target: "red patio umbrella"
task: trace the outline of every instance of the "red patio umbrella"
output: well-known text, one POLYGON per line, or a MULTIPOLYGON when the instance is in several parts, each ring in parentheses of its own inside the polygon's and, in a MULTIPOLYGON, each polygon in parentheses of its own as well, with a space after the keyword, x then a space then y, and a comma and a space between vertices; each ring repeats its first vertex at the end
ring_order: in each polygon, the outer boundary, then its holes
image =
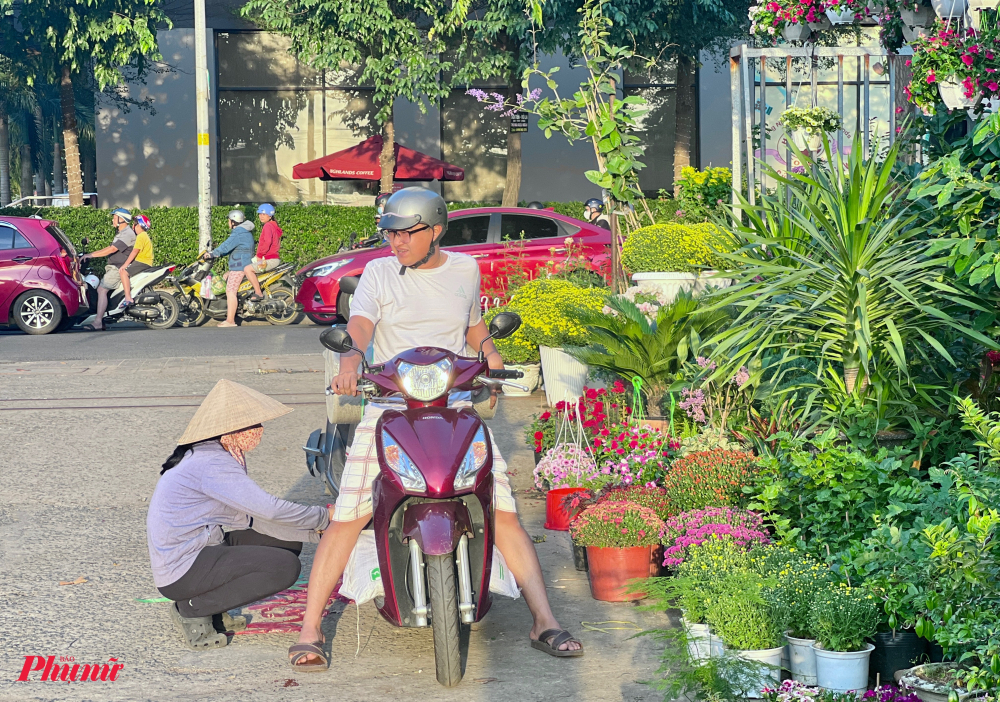
MULTIPOLYGON (((296 165, 293 169, 293 179, 318 178, 322 180, 348 179, 377 181, 381 179, 382 171, 379 159, 383 142, 381 135, 375 135, 357 145, 312 161, 296 165)), ((396 143, 394 147, 396 164, 394 180, 404 181, 408 180, 421 181, 433 180, 460 181, 464 179, 464 169, 396 143)))

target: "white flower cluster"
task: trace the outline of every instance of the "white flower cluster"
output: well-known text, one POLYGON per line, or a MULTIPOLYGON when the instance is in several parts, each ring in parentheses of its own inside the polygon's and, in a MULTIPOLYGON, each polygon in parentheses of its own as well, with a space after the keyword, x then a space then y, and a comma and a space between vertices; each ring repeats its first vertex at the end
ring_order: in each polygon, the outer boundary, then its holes
POLYGON ((813 108, 788 107, 783 113, 779 121, 781 125, 790 130, 801 129, 811 135, 817 136, 823 133, 836 132, 842 128, 842 118, 838 113, 827 107, 818 106, 813 108))

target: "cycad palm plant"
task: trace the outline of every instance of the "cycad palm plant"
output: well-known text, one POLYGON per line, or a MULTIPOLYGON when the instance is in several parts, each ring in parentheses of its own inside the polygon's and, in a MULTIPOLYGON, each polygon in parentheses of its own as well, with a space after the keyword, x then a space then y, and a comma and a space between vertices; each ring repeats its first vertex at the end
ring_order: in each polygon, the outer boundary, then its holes
POLYGON ((580 311, 576 319, 588 329, 590 345, 571 351, 577 358, 592 367, 599 368, 622 376, 629 380, 639 377, 647 408, 653 413, 659 413, 662 399, 680 381, 679 374, 682 366, 692 352, 700 347, 702 338, 717 333, 731 318, 725 310, 704 311, 702 304, 688 293, 681 293, 673 303, 659 307, 652 320, 633 302, 624 297, 615 296, 608 299, 606 311, 580 311))
POLYGON ((721 253, 734 263, 736 284, 715 294, 716 308, 733 306, 740 311, 734 324, 714 338, 717 354, 729 356, 736 365, 778 348, 818 363, 817 377, 833 371, 843 378, 842 390, 853 397, 865 392, 870 380, 890 377, 895 385, 920 392, 909 373, 912 360, 929 360, 932 352, 954 364, 954 360, 936 337, 948 327, 993 348, 994 343, 964 322, 963 315, 972 310, 985 311, 976 300, 947 282, 945 259, 928 254, 929 244, 908 208, 894 206, 903 189, 891 178, 899 146, 890 148, 884 160, 867 159, 857 136, 847 163, 826 144, 827 163, 819 165, 800 153, 808 172, 784 176, 767 167, 768 175, 783 187, 753 208, 744 199, 740 204, 746 220, 731 217, 732 253, 721 253))

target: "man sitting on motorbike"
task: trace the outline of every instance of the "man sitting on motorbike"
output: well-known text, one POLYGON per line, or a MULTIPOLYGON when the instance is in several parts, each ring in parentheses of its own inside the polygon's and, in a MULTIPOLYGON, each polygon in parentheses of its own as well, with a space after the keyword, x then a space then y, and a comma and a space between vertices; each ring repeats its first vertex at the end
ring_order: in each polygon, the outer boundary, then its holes
MULTIPOLYGON (((436 245, 447 229, 447 210, 443 198, 429 190, 411 186, 391 195, 379 224, 395 256, 372 261, 367 265, 351 304, 351 315, 347 328, 357 348, 364 349, 374 340, 374 361, 381 364, 407 349, 431 345, 464 355, 467 346, 477 350, 489 333, 480 313, 480 275, 477 262, 468 255, 443 251, 436 245)), ((374 434, 380 408, 369 405, 349 452, 330 529, 325 533, 315 554, 308 588, 307 605, 298 645, 290 651, 292 665, 298 669, 325 667, 321 621, 324 607, 372 513, 371 485, 379 470, 374 434)), ((558 657, 583 655, 582 645, 559 625, 550 608, 540 565, 531 539, 519 522, 503 460, 494 447, 495 542, 520 587, 535 622, 529 636, 532 646, 558 657)), ((340 372, 330 385, 337 394, 356 395, 361 357, 357 352, 341 356, 340 372)), ((491 340, 483 345, 490 369, 503 369, 503 362, 491 340)))
POLYGON ((153 263, 153 248, 148 233, 151 228, 151 222, 147 216, 139 214, 135 218, 135 224, 136 240, 131 252, 123 265, 119 270, 124 296, 119 308, 124 309, 134 304, 131 293, 131 282, 130 277, 150 268, 153 263))
POLYGON ((97 289, 98 297, 96 315, 92 324, 84 328, 90 331, 104 331, 103 318, 107 309, 109 292, 115 290, 121 282, 119 270, 126 262, 136 241, 136 234, 131 226, 132 216, 128 209, 119 208, 112 211, 112 223, 116 230, 115 237, 111 245, 94 252, 83 255, 80 259, 81 263, 93 258, 108 256, 105 273, 97 289))
POLYGON ((280 263, 279 255, 280 249, 280 243, 283 231, 274 219, 275 209, 273 205, 265 203, 258 207, 257 214, 262 224, 262 230, 256 253, 250 265, 246 266, 243 270, 255 290, 255 299, 263 299, 264 295, 256 273, 262 273, 275 269, 280 263))
POLYGON ((254 249, 253 222, 247 221, 243 212, 239 210, 232 210, 228 216, 228 225, 231 231, 229 237, 219 246, 209 254, 214 259, 228 254, 228 264, 230 269, 226 275, 227 283, 226 287, 227 319, 219 323, 218 327, 236 327, 235 318, 238 306, 238 290, 245 274, 244 269, 251 264, 254 249))

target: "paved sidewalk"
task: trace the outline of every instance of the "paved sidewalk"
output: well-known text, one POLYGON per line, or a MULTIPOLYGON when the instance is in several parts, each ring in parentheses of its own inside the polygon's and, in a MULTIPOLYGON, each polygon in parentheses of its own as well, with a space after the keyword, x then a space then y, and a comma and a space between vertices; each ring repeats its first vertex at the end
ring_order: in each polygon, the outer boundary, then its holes
MULTIPOLYGON (((505 399, 491 425, 510 467, 519 510, 530 534, 545 538, 537 547, 556 616, 583 641, 588 653, 581 659, 554 659, 528 647, 529 614, 522 600, 496 599, 487 619, 472 630, 466 679, 455 689, 445 689, 435 682, 431 631, 389 627, 370 603, 357 608, 338 605, 324 622, 334 657, 329 672, 303 675, 287 667, 285 651, 296 638, 288 634, 239 636, 225 649, 193 653, 182 646, 163 604, 142 604, 135 600, 159 596, 151 580, 145 534, 146 509, 162 463, 195 410, 193 406, 223 376, 293 403, 294 412, 267 424, 260 448, 249 455, 249 474, 271 493, 306 504, 327 504, 320 482, 306 473, 301 445, 324 420, 321 354, 146 360, 0 363, 0 411, 4 440, 0 448, 0 702, 35 700, 319 700, 365 701, 380 698, 513 702, 563 700, 652 702, 663 697, 639 681, 654 677, 659 662, 655 642, 623 630, 589 631, 582 622, 627 621, 646 628, 667 626, 665 614, 639 611, 633 604, 596 603, 590 596, 586 575, 574 571, 569 536, 543 529, 544 503, 531 485, 532 453, 523 441, 523 426, 539 408, 539 398, 505 399), (16 682, 26 655, 73 656, 78 663, 105 663, 112 656, 125 666, 114 683, 16 682), (88 411, 70 406, 102 406, 88 411)), ((302 571, 307 574, 315 547, 306 545, 302 571)))

